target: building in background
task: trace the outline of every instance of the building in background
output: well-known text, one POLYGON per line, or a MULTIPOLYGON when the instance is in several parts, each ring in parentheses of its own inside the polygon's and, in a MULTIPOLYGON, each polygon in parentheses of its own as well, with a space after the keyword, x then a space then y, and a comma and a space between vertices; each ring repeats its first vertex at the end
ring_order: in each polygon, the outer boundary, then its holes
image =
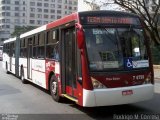
POLYGON ((15 26, 39 26, 43 25, 60 18, 64 16, 72 13, 77 11, 77 4, 78 4, 77 0, 0 0, 0 45, 6 39, 8 39, 15 28, 15 26))

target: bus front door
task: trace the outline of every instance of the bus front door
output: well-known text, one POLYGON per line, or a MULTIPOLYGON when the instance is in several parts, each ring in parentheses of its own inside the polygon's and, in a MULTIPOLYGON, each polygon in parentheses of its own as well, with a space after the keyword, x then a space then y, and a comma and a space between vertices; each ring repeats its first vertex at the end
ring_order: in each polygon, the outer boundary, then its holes
MULTIPOLYGON (((65 67, 62 72, 62 73, 66 74, 64 75, 65 77, 65 92, 66 94, 71 96, 75 98, 76 98, 75 93, 77 87, 76 82, 76 77, 77 73, 76 68, 76 52, 75 35, 75 30, 74 28, 71 28, 64 30, 64 36, 63 43, 64 43, 63 47, 64 45, 63 49, 64 47, 62 54, 62 61, 64 61, 64 65, 65 67)), ((63 63, 62 64, 63 66, 63 63)))
POLYGON ((28 42, 27 51, 28 49, 27 54, 27 77, 28 79, 32 79, 32 38, 30 38, 29 37, 28 42))

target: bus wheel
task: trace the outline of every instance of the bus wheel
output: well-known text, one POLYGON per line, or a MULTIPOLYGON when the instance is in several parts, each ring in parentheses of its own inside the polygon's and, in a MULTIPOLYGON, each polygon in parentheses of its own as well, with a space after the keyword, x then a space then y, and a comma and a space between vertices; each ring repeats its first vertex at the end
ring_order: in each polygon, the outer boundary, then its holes
POLYGON ((54 100, 58 102, 62 101, 61 100, 61 98, 58 93, 59 93, 58 90, 58 81, 54 75, 53 74, 50 80, 50 92, 53 99, 54 100))
POLYGON ((26 84, 27 83, 24 77, 24 70, 22 66, 21 71, 20 77, 23 84, 26 84))

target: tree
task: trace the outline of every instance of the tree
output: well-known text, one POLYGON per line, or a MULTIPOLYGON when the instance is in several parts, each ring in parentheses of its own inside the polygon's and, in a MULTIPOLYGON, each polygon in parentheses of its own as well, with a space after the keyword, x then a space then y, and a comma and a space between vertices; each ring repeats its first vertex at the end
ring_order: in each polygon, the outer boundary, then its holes
POLYGON ((102 5, 98 5, 96 2, 96 0, 90 0, 92 1, 84 0, 84 4, 85 3, 90 6, 91 10, 99 10, 101 6, 102 5))
POLYGON ((13 37, 17 36, 26 32, 27 32, 36 28, 35 26, 15 26, 15 31, 10 35, 13 37))
POLYGON ((84 0, 84 4, 85 3, 90 6, 91 10, 99 10, 104 8, 105 6, 105 9, 112 10, 113 8, 117 10, 121 10, 123 9, 117 6, 115 6, 114 0, 84 0))
POLYGON ((151 0, 153 1, 153 4, 154 8, 150 7, 147 2, 149 1, 147 0, 114 0, 115 3, 119 5, 125 9, 130 11, 131 12, 139 15, 143 19, 145 28, 151 39, 155 45, 160 45, 160 34, 158 32, 158 28, 160 21, 159 23, 160 17, 160 0, 159 0, 156 2, 155 0, 151 0), (151 11, 152 8, 152 11, 154 10, 154 12, 153 12, 149 12, 151 11))

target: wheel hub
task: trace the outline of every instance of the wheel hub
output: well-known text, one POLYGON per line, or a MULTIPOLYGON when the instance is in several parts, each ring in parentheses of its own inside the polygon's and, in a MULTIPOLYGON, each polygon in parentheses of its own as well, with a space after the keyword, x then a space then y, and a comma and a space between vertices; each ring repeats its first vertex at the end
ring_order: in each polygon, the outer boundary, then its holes
POLYGON ((52 93, 55 95, 57 92, 57 82, 53 81, 55 82, 52 82, 52 87, 51 90, 52 88, 52 93))

